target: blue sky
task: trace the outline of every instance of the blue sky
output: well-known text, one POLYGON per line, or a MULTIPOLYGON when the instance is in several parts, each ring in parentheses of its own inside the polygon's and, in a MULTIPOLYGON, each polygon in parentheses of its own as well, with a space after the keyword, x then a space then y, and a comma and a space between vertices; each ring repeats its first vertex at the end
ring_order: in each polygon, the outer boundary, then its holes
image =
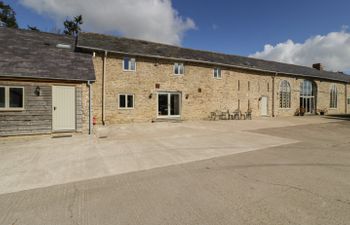
POLYGON ((184 45, 246 55, 250 54, 262 49, 265 44, 275 44, 290 39, 300 43, 311 36, 321 34, 326 34, 332 31, 339 31, 343 25, 350 25, 350 1, 346 0, 336 0, 332 1, 318 0, 287 0, 266 0, 262 1, 258 0, 248 0, 232 1, 228 0, 206 1, 195 0, 195 1, 178 0, 173 2, 176 7, 184 14, 193 18, 200 30, 189 32, 184 41, 184 45), (211 28, 214 23, 218 27, 215 31, 211 28))
MULTIPOLYGON (((199 0, 173 0, 171 8, 178 12, 178 16, 184 20, 189 17, 195 24, 195 29, 190 25, 182 25, 187 26, 182 33, 179 30, 180 35, 181 45, 187 47, 241 55, 248 55, 253 54, 264 49, 264 45, 271 44, 274 48, 278 44, 291 40, 295 43, 303 43, 308 39, 318 35, 326 35, 332 32, 341 32, 342 28, 348 34, 346 26, 350 25, 350 1, 342 0, 335 0, 331 1, 321 0, 310 0, 306 1, 296 0, 291 1, 281 0, 242 0, 238 1, 226 0, 207 1, 199 0)), ((64 14, 55 13, 34 3, 37 0, 5 0, 4 2, 11 5, 16 10, 18 22, 22 28, 28 25, 36 26, 43 30, 48 31, 59 24, 57 17, 64 18, 64 14), (40 14, 34 10, 42 10, 40 14), (23 2, 27 2, 25 7, 23 2)), ((129 12, 123 18, 133 19, 133 12, 129 12)), ((122 34, 117 28, 116 31, 108 31, 105 33, 122 34)), ((140 37, 133 31, 128 31, 132 37, 140 37)), ((85 28, 89 31, 95 31, 93 26, 85 28)), ((40 0, 36 2, 54 1, 56 0, 40 0)), ((144 35, 146 39, 152 39, 152 36, 144 35)), ((278 58, 283 58, 280 54, 278 58)), ((346 70, 350 69, 347 65, 346 70)), ((154 33, 157 33, 156 27, 154 33)))

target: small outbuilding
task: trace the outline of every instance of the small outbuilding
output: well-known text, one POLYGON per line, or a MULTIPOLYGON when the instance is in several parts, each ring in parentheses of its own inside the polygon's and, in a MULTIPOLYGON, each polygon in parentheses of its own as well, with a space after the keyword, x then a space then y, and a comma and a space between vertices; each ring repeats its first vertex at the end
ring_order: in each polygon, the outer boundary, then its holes
POLYGON ((95 81, 94 69, 91 55, 77 52, 75 50, 75 39, 70 36, 24 30, 5 28, 0 28, 0 47, 1 51, 0 58, 0 136, 6 136, 24 134, 48 134, 56 132, 88 132, 91 125, 91 105, 89 100, 91 95, 91 83, 95 81))

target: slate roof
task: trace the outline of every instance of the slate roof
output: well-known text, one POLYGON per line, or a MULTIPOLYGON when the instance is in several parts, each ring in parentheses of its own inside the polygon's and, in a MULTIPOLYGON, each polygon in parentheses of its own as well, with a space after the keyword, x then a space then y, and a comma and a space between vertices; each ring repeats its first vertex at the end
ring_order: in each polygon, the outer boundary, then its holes
POLYGON ((25 30, 0 27, 0 77, 20 78, 57 80, 80 81, 95 80, 94 69, 91 54, 89 54, 74 52, 74 38, 69 36, 25 30), (70 44, 73 48, 67 49, 57 48, 56 44, 70 44))
POLYGON ((324 71, 320 71, 310 67, 296 65, 258 59, 234 55, 224 54, 206 51, 197 50, 162 44, 139 40, 118 37, 93 33, 80 33, 77 43, 77 48, 84 49, 107 51, 116 53, 150 57, 163 58, 185 61, 199 62, 216 65, 229 66, 253 70, 259 70, 276 73, 277 72, 282 74, 324 79, 345 82, 350 82, 350 76, 348 75, 334 72, 324 71))

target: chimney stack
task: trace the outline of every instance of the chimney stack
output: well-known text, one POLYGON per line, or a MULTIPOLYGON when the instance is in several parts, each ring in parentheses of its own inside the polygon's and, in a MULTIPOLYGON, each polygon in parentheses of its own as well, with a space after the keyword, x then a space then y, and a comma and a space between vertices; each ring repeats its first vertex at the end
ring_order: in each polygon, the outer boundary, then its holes
POLYGON ((323 70, 323 65, 320 63, 316 63, 312 65, 313 68, 321 71, 323 70))

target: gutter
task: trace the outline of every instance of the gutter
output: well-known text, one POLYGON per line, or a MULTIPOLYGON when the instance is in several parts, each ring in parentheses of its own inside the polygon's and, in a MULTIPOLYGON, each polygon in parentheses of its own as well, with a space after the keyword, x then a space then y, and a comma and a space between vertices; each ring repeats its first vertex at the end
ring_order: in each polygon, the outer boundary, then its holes
POLYGON ((92 133, 92 126, 93 122, 92 119, 93 121, 92 114, 92 85, 91 87, 92 82, 90 79, 87 83, 87 84, 89 88, 89 135, 93 134, 92 133))
POLYGON ((104 51, 103 66, 102 83, 103 81, 102 88, 102 124, 105 125, 105 99, 106 97, 105 98, 106 92, 105 94, 106 90, 106 74, 107 76, 106 70, 107 56, 108 52, 106 51, 104 51))
MULTIPOLYGON (((61 78, 43 77, 35 77, 22 75, 10 74, 4 74, 4 73, 0 75, 0 79, 7 79, 12 78, 10 79, 15 79, 24 80, 22 79, 35 80, 39 79, 42 80, 51 81, 58 82, 56 81, 69 82, 79 82, 83 83, 89 80, 84 79, 65 79, 61 78)), ((90 80, 91 81, 96 81, 94 80, 90 80)))
POLYGON ((275 77, 279 74, 276 72, 272 77, 272 117, 275 117, 275 77))
MULTIPOLYGON (((288 73, 269 70, 259 69, 258 68, 242 66, 229 64, 212 62, 208 61, 192 59, 179 58, 175 57, 166 57, 158 55, 141 54, 135 53, 131 53, 119 51, 114 51, 108 50, 109 53, 119 54, 122 55, 126 55, 150 58, 163 59, 177 61, 189 62, 206 64, 211 65, 221 66, 231 68, 243 69, 247 70, 277 74, 275 73, 282 74, 289 76, 295 76, 311 78, 315 78, 323 80, 336 81, 346 83, 350 83, 349 81, 327 78, 322 78, 320 77, 301 74, 288 73)), ((107 52, 106 50, 99 48, 84 46, 77 46, 77 49, 78 48, 95 51, 103 52, 107 52)))
POLYGON ((347 84, 345 84, 345 114, 349 113, 348 112, 348 103, 347 100, 348 102, 348 97, 347 84))

